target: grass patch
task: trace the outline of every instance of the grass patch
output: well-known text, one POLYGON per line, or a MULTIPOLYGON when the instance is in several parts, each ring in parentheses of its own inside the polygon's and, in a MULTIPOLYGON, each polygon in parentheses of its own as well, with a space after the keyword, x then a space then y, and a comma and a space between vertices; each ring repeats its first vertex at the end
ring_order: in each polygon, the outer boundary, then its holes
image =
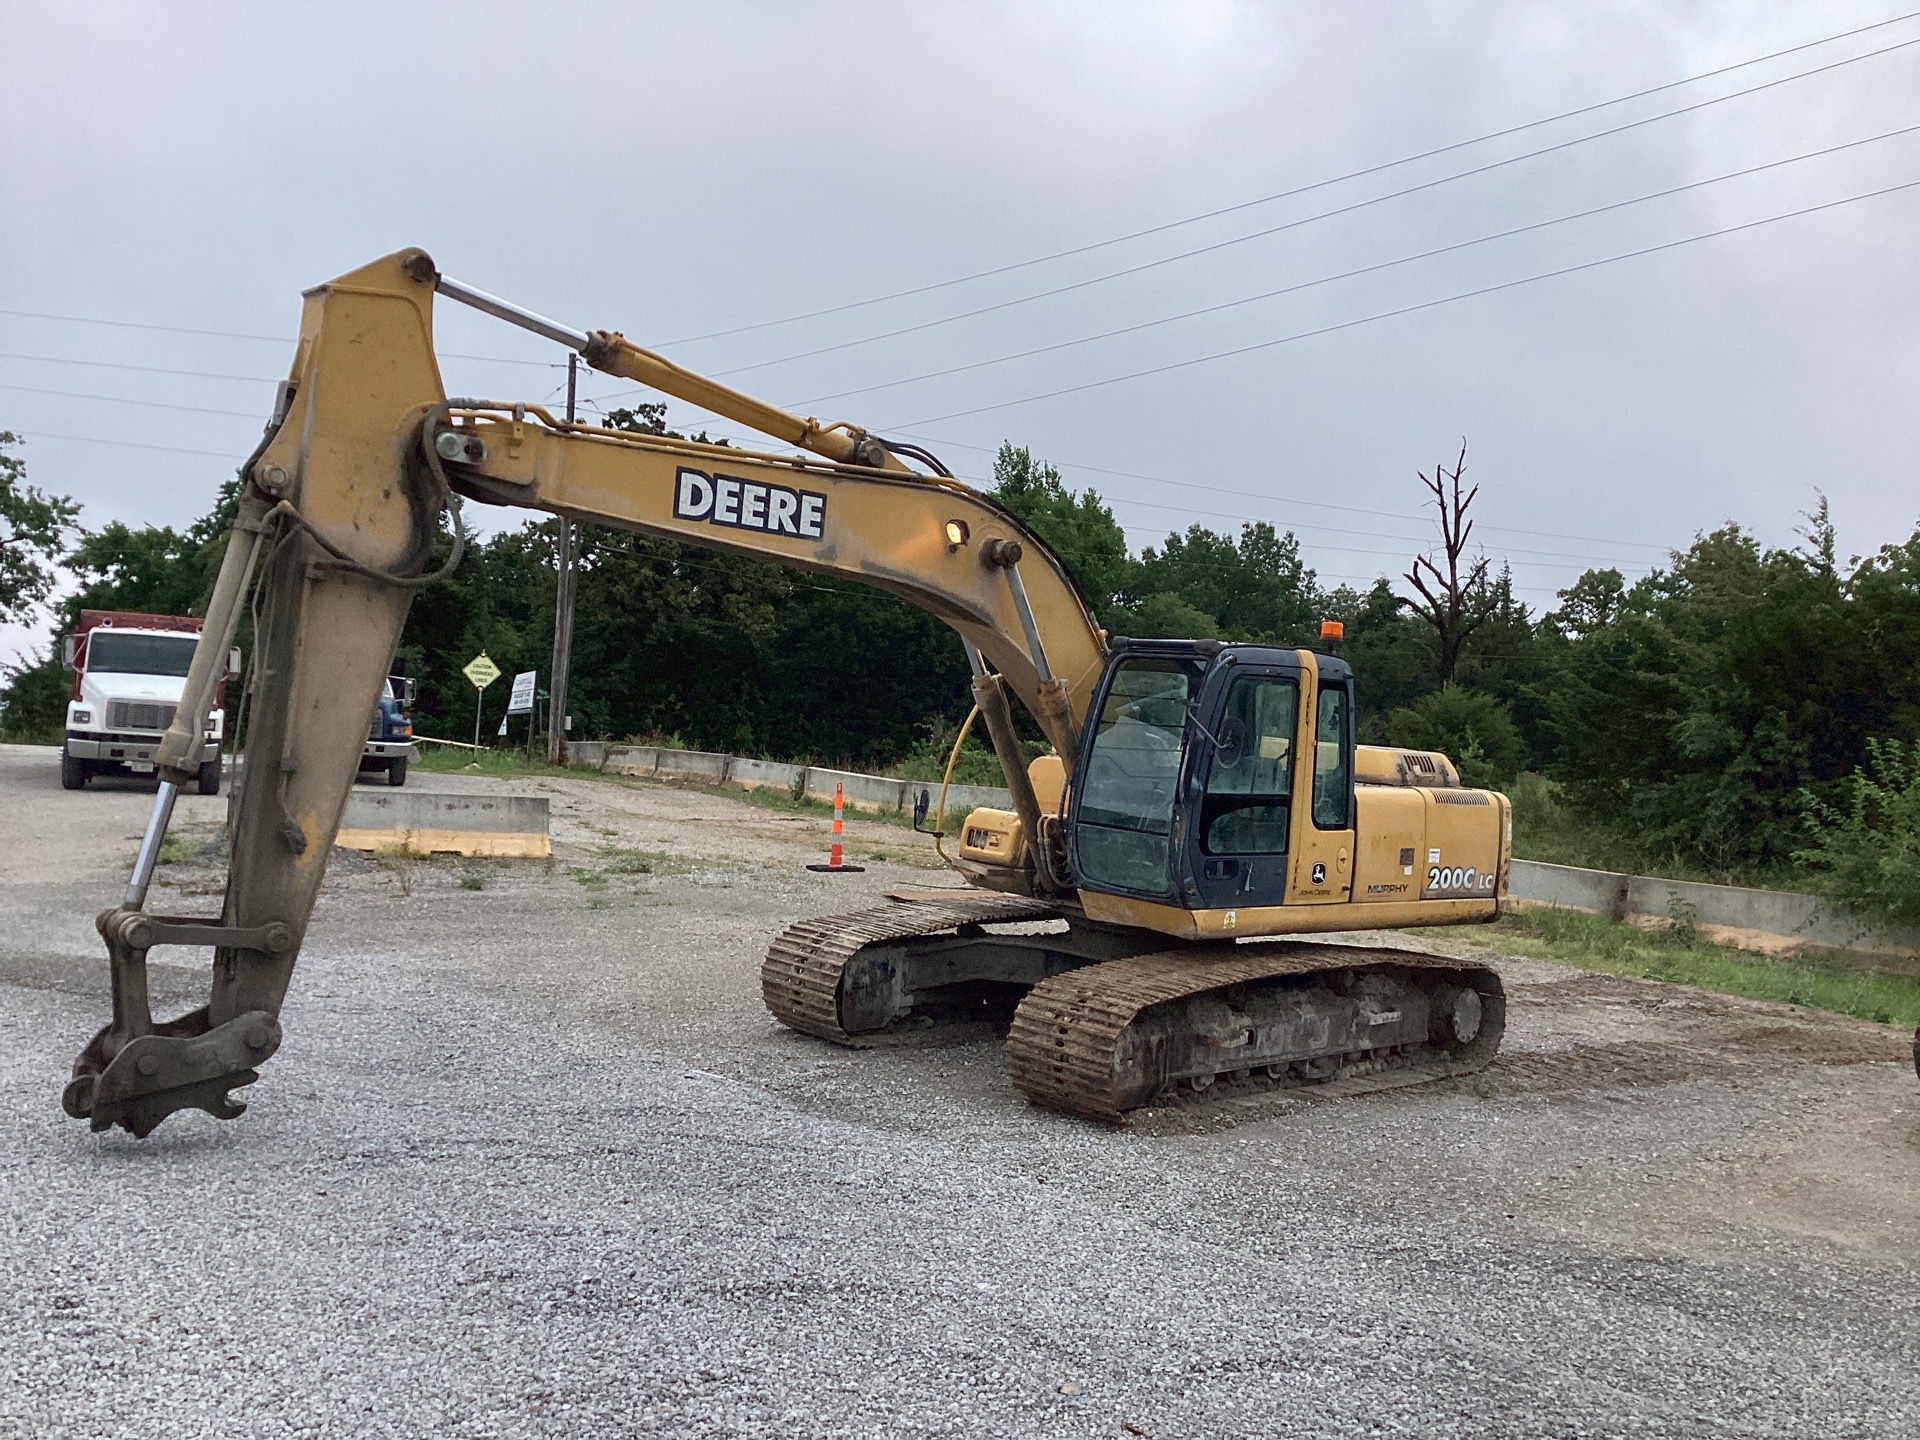
POLYGON ((695 867, 690 860, 663 851, 645 850, 606 844, 600 848, 599 854, 603 861, 602 873, 608 875, 622 875, 645 874, 670 875, 690 873, 695 867))
POLYGON ((176 832, 171 832, 164 836, 157 857, 157 863, 161 865, 169 865, 192 859, 197 855, 200 846, 189 841, 176 832))
POLYGON ((1886 959, 1849 952, 1812 950, 1774 958, 1715 943, 1685 923, 1648 930, 1578 911, 1543 908, 1510 914, 1467 943, 1473 947, 1561 963, 1626 977, 1661 980, 1737 996, 1800 1005, 1909 1029, 1920 1024, 1920 976, 1891 968, 1886 959))
POLYGON ((404 843, 379 847, 373 853, 372 858, 376 866, 394 875, 403 895, 410 897, 414 865, 428 857, 404 843))
POLYGON ((1516 858, 1607 871, 1678 880, 1811 893, 1816 893, 1816 878, 1807 871, 1792 867, 1709 869, 1693 863, 1676 854, 1654 852, 1631 836, 1580 818, 1565 804, 1557 784, 1537 774, 1522 774, 1505 790, 1513 804, 1513 852, 1516 858))
POLYGON ((570 867, 569 873, 577 883, 591 890, 603 889, 608 883, 608 875, 602 871, 584 867, 570 867))

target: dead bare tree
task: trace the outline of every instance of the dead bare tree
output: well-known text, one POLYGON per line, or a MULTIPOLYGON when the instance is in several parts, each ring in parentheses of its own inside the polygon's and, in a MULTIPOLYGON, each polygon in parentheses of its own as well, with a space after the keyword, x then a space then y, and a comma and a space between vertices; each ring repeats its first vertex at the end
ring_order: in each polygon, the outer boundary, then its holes
POLYGON ((1477 485, 1463 492, 1462 482, 1467 448, 1465 438, 1453 469, 1437 462, 1432 476, 1418 474, 1437 506, 1441 543, 1438 562, 1432 552, 1417 557, 1404 577, 1420 595, 1420 601, 1398 596, 1399 602, 1432 627, 1436 639, 1438 679, 1444 685, 1452 680, 1467 639, 1491 617, 1497 602, 1488 581, 1490 561, 1484 554, 1468 557, 1468 543, 1474 522, 1466 515, 1478 491, 1477 485))

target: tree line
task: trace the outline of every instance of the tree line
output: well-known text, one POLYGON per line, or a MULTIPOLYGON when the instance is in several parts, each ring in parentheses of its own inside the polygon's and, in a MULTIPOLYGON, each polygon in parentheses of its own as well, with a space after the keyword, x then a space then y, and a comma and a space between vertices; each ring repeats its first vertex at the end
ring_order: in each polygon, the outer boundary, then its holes
MULTIPOLYGON (((1109 504, 1093 489, 1071 490, 1055 467, 1008 443, 995 462, 993 495, 1057 551, 1101 624, 1116 635, 1225 638, 1315 647, 1323 618, 1344 622, 1342 653, 1356 670, 1361 739, 1446 750, 1471 782, 1511 787, 1524 771, 1544 776, 1571 818, 1619 840, 1621 853, 1718 872, 1777 870, 1814 857, 1845 828, 1884 829, 1891 797, 1920 794, 1911 746, 1920 735, 1920 536, 1843 562, 1824 499, 1806 520, 1798 546, 1769 548, 1736 523, 1699 536, 1641 578, 1590 569, 1539 613, 1516 597, 1509 570, 1474 545, 1464 457, 1419 476, 1436 513, 1436 543, 1397 580, 1323 586, 1293 534, 1253 521, 1231 534, 1196 525, 1133 554, 1109 504)), ((581 527, 570 705, 574 737, 672 737, 687 746, 870 768, 885 768, 948 737, 969 704, 967 664, 958 641, 940 622, 877 590, 589 524, 581 527)), ((55 577, 74 587, 56 606, 57 628, 71 629, 81 607, 199 612, 211 588, 234 498, 231 483, 186 527, 76 527, 72 503, 31 490, 2 436, 0 478, 0 614, 20 615, 46 600, 55 577)), ((507 673, 548 668, 552 635, 557 521, 529 521, 471 547, 456 573, 416 598, 393 668, 418 679, 417 731, 464 739, 473 727, 475 695, 461 668, 483 650, 507 673)), ((58 739, 66 686, 55 648, 7 667, 0 720, 9 736, 58 739)), ((665 434, 664 407, 640 406, 612 417, 622 427, 665 434)), ((489 737, 506 702, 502 684, 482 704, 489 737)))

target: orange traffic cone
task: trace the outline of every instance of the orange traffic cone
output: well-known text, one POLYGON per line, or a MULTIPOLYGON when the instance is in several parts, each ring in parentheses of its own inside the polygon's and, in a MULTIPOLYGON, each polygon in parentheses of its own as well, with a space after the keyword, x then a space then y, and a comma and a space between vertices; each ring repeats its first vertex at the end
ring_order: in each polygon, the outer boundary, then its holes
POLYGON ((860 873, 864 871, 864 866, 844 864, 843 839, 844 832, 843 811, 843 784, 836 782, 829 860, 827 864, 811 864, 806 867, 812 871, 828 873, 860 873))

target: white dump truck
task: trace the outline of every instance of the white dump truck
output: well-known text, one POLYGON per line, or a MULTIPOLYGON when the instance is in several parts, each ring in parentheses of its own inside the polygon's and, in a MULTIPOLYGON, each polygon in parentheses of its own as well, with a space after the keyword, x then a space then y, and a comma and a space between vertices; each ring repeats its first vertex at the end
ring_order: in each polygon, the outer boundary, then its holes
MULTIPOLYGON (((172 722, 202 625, 200 618, 83 609, 78 630, 65 641, 64 661, 73 675, 62 755, 62 784, 71 791, 83 788, 94 775, 153 775, 161 735, 172 722)), ((218 794, 224 729, 224 679, 206 724, 197 788, 201 795, 218 794)), ((229 673, 238 672, 238 650, 230 656, 229 673)))

